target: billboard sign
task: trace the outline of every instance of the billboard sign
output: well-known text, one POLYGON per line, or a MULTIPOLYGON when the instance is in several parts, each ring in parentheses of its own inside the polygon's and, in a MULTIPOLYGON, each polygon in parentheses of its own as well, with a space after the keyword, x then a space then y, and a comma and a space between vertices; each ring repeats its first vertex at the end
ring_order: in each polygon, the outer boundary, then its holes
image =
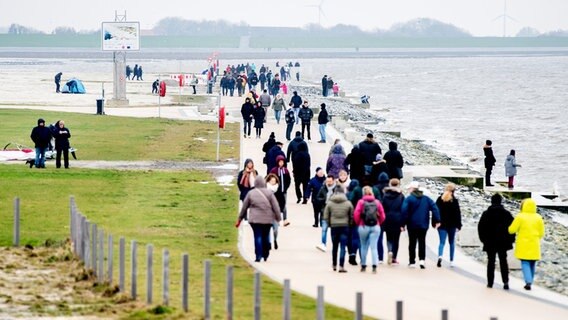
POLYGON ((139 22, 103 22, 101 30, 102 44, 102 51, 136 51, 140 50, 140 26, 139 22))

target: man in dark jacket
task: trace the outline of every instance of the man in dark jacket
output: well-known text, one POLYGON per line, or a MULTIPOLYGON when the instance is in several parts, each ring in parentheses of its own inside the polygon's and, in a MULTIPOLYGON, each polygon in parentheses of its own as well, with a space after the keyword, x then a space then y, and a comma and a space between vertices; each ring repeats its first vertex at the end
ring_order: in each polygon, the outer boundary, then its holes
POLYGON ((335 192, 337 185, 334 175, 328 175, 317 196, 317 201, 319 202, 321 210, 320 213, 320 221, 322 229, 322 233, 321 244, 317 245, 316 248, 324 252, 326 251, 327 233, 329 226, 326 221, 322 219, 323 209, 324 211, 325 207, 331 196, 335 192))
POLYGON ((60 93, 60 84, 62 73, 63 72, 60 72, 56 74, 54 78, 54 81, 56 85, 56 93, 60 93))
MULTIPOLYGON (((267 163, 268 152, 276 145, 275 135, 274 132, 271 132, 271 133, 268 140, 264 143, 262 150, 265 154, 263 161, 264 164, 268 164, 267 163)), ((267 173, 270 169, 272 168, 267 168, 267 173)))
POLYGON ((327 75, 324 75, 324 76, 321 81, 322 89, 322 94, 325 98, 327 96, 328 88, 328 82, 327 75))
POLYGON ((296 120, 293 108, 288 108, 285 112, 286 132, 286 137, 287 141, 290 141, 291 139, 291 133, 292 131, 296 120))
POLYGON ((295 138, 289 143, 286 154, 287 158, 287 159, 291 159, 294 155, 294 153, 298 151, 298 146, 301 144, 307 144, 303 138, 300 131, 296 131, 295 136, 295 138))
POLYGON ((374 141, 374 137, 372 133, 368 133, 366 139, 359 143, 358 145, 364 161, 365 175, 369 175, 371 173, 373 161, 375 161, 377 154, 382 154, 381 149, 377 142, 374 141))
POLYGON ((486 144, 483 147, 483 149, 485 157, 484 161, 484 165, 486 169, 485 184, 487 186, 493 186, 493 184, 491 184, 491 177, 492 169, 496 162, 496 160, 493 153, 492 146, 492 141, 490 140, 486 140, 486 144))
POLYGON ((301 96, 298 95, 297 91, 293 91, 293 95, 290 101, 289 106, 291 106, 294 112, 295 119, 295 123, 298 124, 299 123, 299 119, 298 115, 303 102, 301 96))
POLYGON ((35 145, 35 163, 36 168, 45 168, 45 154, 50 142, 52 135, 50 129, 45 126, 45 120, 41 118, 37 120, 37 126, 33 128, 30 136, 35 145))
POLYGON ((515 240, 515 236, 508 233, 508 227, 513 221, 513 217, 510 212, 505 209, 501 203, 502 197, 498 194, 494 194, 491 198, 491 205, 482 215, 479 221, 478 228, 478 232, 479 238, 483 244, 483 251, 486 251, 488 257, 487 272, 487 287, 492 288, 494 281, 494 275, 496 255, 500 256, 499 257, 501 275, 505 290, 509 289, 508 280, 509 282, 508 272, 507 251, 513 248, 513 243, 515 240))
POLYGON ((403 178, 402 169, 404 163, 403 158, 401 154, 397 149, 398 146, 396 142, 390 140, 389 145, 389 151, 386 152, 383 158, 386 162, 387 165, 389 178, 395 178, 399 180, 403 178))
POLYGON ((300 118, 302 126, 302 138, 304 138, 304 134, 307 129, 307 136, 308 140, 311 140, 311 132, 310 134, 311 120, 314 116, 313 112, 309 106, 308 101, 305 100, 302 107, 299 112, 298 117, 300 118))
POLYGON ((70 146, 69 139, 71 136, 69 129, 65 127, 65 124, 63 120, 58 121, 54 130, 52 134, 55 139, 56 159, 56 168, 61 168, 61 158, 62 152, 64 159, 64 166, 67 170, 69 167, 69 150, 70 146))
POLYGON ((419 264, 421 269, 425 269, 426 243, 426 234, 429 227, 430 215, 430 211, 432 214, 432 225, 437 229, 440 225, 440 213, 438 208, 432 199, 424 195, 420 188, 418 181, 412 181, 409 187, 410 194, 403 202, 401 210, 403 217, 404 224, 408 230, 409 242, 409 267, 414 268, 416 255, 416 243, 418 242, 419 250, 419 264))
POLYGON ((311 157, 308 151, 307 144, 301 142, 298 146, 298 150, 294 153, 292 158, 293 168, 293 173, 295 185, 295 189, 298 203, 303 199, 302 205, 307 203, 307 197, 305 196, 307 192, 307 185, 310 178, 311 157))
POLYGON ((275 167, 277 166, 277 160, 276 160, 278 156, 283 156, 285 160, 286 159, 287 159, 285 154, 283 150, 282 149, 283 144, 282 143, 278 141, 275 146, 272 147, 268 152, 266 161, 267 167, 267 174, 275 167))
POLYGON ((244 124, 244 137, 246 138, 248 134, 249 139, 251 136, 251 128, 254 110, 254 105, 251 103, 250 98, 246 98, 244 103, 241 108, 241 114, 243 118, 244 124))
POLYGON ((322 102, 320 112, 318 116, 318 121, 320 137, 321 137, 320 141, 317 142, 321 143, 326 143, 326 126, 329 121, 329 117, 328 113, 326 109, 326 104, 322 102))
POLYGON ((313 227, 316 228, 319 226, 319 217, 321 210, 321 205, 317 198, 318 193, 323 185, 326 178, 324 170, 320 167, 317 167, 315 176, 308 182, 308 186, 306 191, 304 195, 304 199, 307 199, 311 197, 312 204, 314 216, 314 223, 313 227))

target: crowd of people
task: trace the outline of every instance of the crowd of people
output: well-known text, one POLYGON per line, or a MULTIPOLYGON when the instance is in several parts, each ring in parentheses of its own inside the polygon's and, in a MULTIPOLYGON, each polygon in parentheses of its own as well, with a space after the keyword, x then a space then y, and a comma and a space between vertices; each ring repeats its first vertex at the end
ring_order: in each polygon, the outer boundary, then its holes
MULTIPOLYGON (((449 248, 448 264, 454 267, 456 234, 462 227, 460 206, 455 185, 449 182, 435 201, 426 194, 418 181, 412 181, 406 188, 402 189, 404 159, 395 141, 391 141, 385 154, 371 132, 347 154, 339 139, 332 144, 326 163, 313 163, 309 150, 310 122, 314 116, 307 101, 294 91, 287 105, 280 95, 273 100, 264 89, 264 98, 254 96, 254 91, 247 94, 242 110, 245 127, 244 136, 250 138, 250 126, 254 119, 255 128, 261 128, 267 117, 266 109, 272 104, 277 125, 284 110, 286 126, 284 135, 288 143, 286 150, 273 131, 263 146, 263 163, 266 167, 266 177, 262 178, 252 159, 247 159, 237 181, 243 203, 236 226, 247 219, 253 229, 256 257, 256 261, 267 260, 271 249, 278 249, 277 233, 281 221, 288 227, 287 192, 293 181, 297 204, 312 204, 314 227, 321 231, 321 242, 315 247, 322 252, 328 252, 328 231, 331 239, 332 270, 346 273, 345 262, 360 266, 360 271, 377 273, 380 264, 395 266, 401 263, 398 257, 401 232, 408 232, 408 267, 426 269, 426 235, 429 228, 435 228, 439 236, 437 267, 443 267, 446 242, 449 248), (296 124, 302 124, 298 127, 292 140, 291 134, 296 124), (273 230, 272 241, 270 234, 269 229, 273 230), (312 167, 316 167, 312 177, 312 167)), ((525 200, 521 206, 521 213, 515 218, 501 205, 501 196, 493 195, 491 206, 484 212, 479 224, 479 236, 488 255, 487 276, 487 287, 493 287, 496 256, 499 256, 504 289, 509 290, 508 269, 506 255, 516 240, 515 256, 521 260, 526 290, 530 290, 534 280, 535 262, 540 259, 540 240, 544 234, 544 225, 533 200, 525 200)), ((329 119, 324 103, 317 121, 323 115, 320 142, 326 142, 325 125, 329 119)), ((261 131, 257 131, 257 138, 261 138, 261 131)))
POLYGON ((143 81, 143 70, 141 65, 135 64, 134 68, 131 68, 128 64, 125 71, 127 81, 128 80, 132 80, 143 81))
POLYGON ((34 142, 35 152, 35 160, 31 166, 35 165, 36 168, 45 168, 46 152, 47 151, 54 148, 56 151, 56 168, 61 168, 61 158, 63 154, 64 166, 67 170, 69 167, 69 151, 70 147, 69 138, 71 137, 70 130, 65 126, 65 122, 63 120, 59 120, 54 124, 47 126, 44 119, 40 118, 37 122, 37 126, 33 128, 29 138, 34 142), (52 140, 54 140, 54 145, 52 144, 52 140))
POLYGON ((263 64, 257 69, 256 63, 245 63, 236 65, 227 65, 219 83, 222 95, 227 95, 234 96, 236 90, 238 97, 243 96, 246 91, 257 92, 257 87, 260 86, 260 93, 265 91, 274 98, 281 92, 286 95, 288 91, 287 81, 292 81, 291 73, 294 68, 296 80, 300 80, 300 62, 290 63, 280 66, 277 61, 274 73, 271 68, 263 64))

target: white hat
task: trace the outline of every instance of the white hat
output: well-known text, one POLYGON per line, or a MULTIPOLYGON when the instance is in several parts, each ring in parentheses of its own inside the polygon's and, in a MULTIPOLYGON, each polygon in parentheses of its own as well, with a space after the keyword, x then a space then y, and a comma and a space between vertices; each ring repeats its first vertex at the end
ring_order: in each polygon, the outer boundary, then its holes
POLYGON ((420 183, 417 181, 412 181, 411 183, 407 185, 407 189, 413 189, 420 190, 420 183))

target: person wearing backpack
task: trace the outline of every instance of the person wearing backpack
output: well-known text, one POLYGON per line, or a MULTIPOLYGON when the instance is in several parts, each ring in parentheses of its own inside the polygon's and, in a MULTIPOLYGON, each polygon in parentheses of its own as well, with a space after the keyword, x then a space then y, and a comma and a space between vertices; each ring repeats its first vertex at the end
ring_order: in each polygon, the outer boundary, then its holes
POLYGON ((409 242, 409 268, 416 268, 415 260, 416 258, 416 245, 418 241, 419 264, 421 269, 425 269, 426 245, 426 234, 429 227, 430 215, 430 211, 432 214, 432 226, 437 229, 440 225, 440 213, 438 208, 432 199, 424 195, 421 189, 418 181, 412 181, 408 187, 410 194, 403 202, 401 210, 402 212, 404 224, 408 230, 409 242))
POLYGON ((337 271, 337 257, 338 249, 340 250, 339 263, 339 273, 347 273, 344 267, 347 242, 349 237, 349 226, 353 218, 353 207, 351 203, 347 198, 343 187, 338 186, 335 190, 324 210, 323 219, 327 222, 331 229, 332 249, 332 265, 333 271, 337 271))
POLYGON ((354 219, 355 223, 358 227, 361 249, 360 247, 361 272, 365 272, 367 265, 367 254, 370 247, 372 260, 372 270, 375 274, 377 270, 378 258, 377 242, 381 231, 380 226, 385 219, 385 215, 383 207, 373 194, 373 189, 369 186, 365 186, 363 189, 363 198, 358 202, 354 212, 354 219))
POLYGON ((286 128, 286 137, 287 141, 291 141, 291 133, 292 131, 296 120, 295 119, 295 114, 293 108, 288 108, 285 113, 285 121, 287 125, 286 128))

